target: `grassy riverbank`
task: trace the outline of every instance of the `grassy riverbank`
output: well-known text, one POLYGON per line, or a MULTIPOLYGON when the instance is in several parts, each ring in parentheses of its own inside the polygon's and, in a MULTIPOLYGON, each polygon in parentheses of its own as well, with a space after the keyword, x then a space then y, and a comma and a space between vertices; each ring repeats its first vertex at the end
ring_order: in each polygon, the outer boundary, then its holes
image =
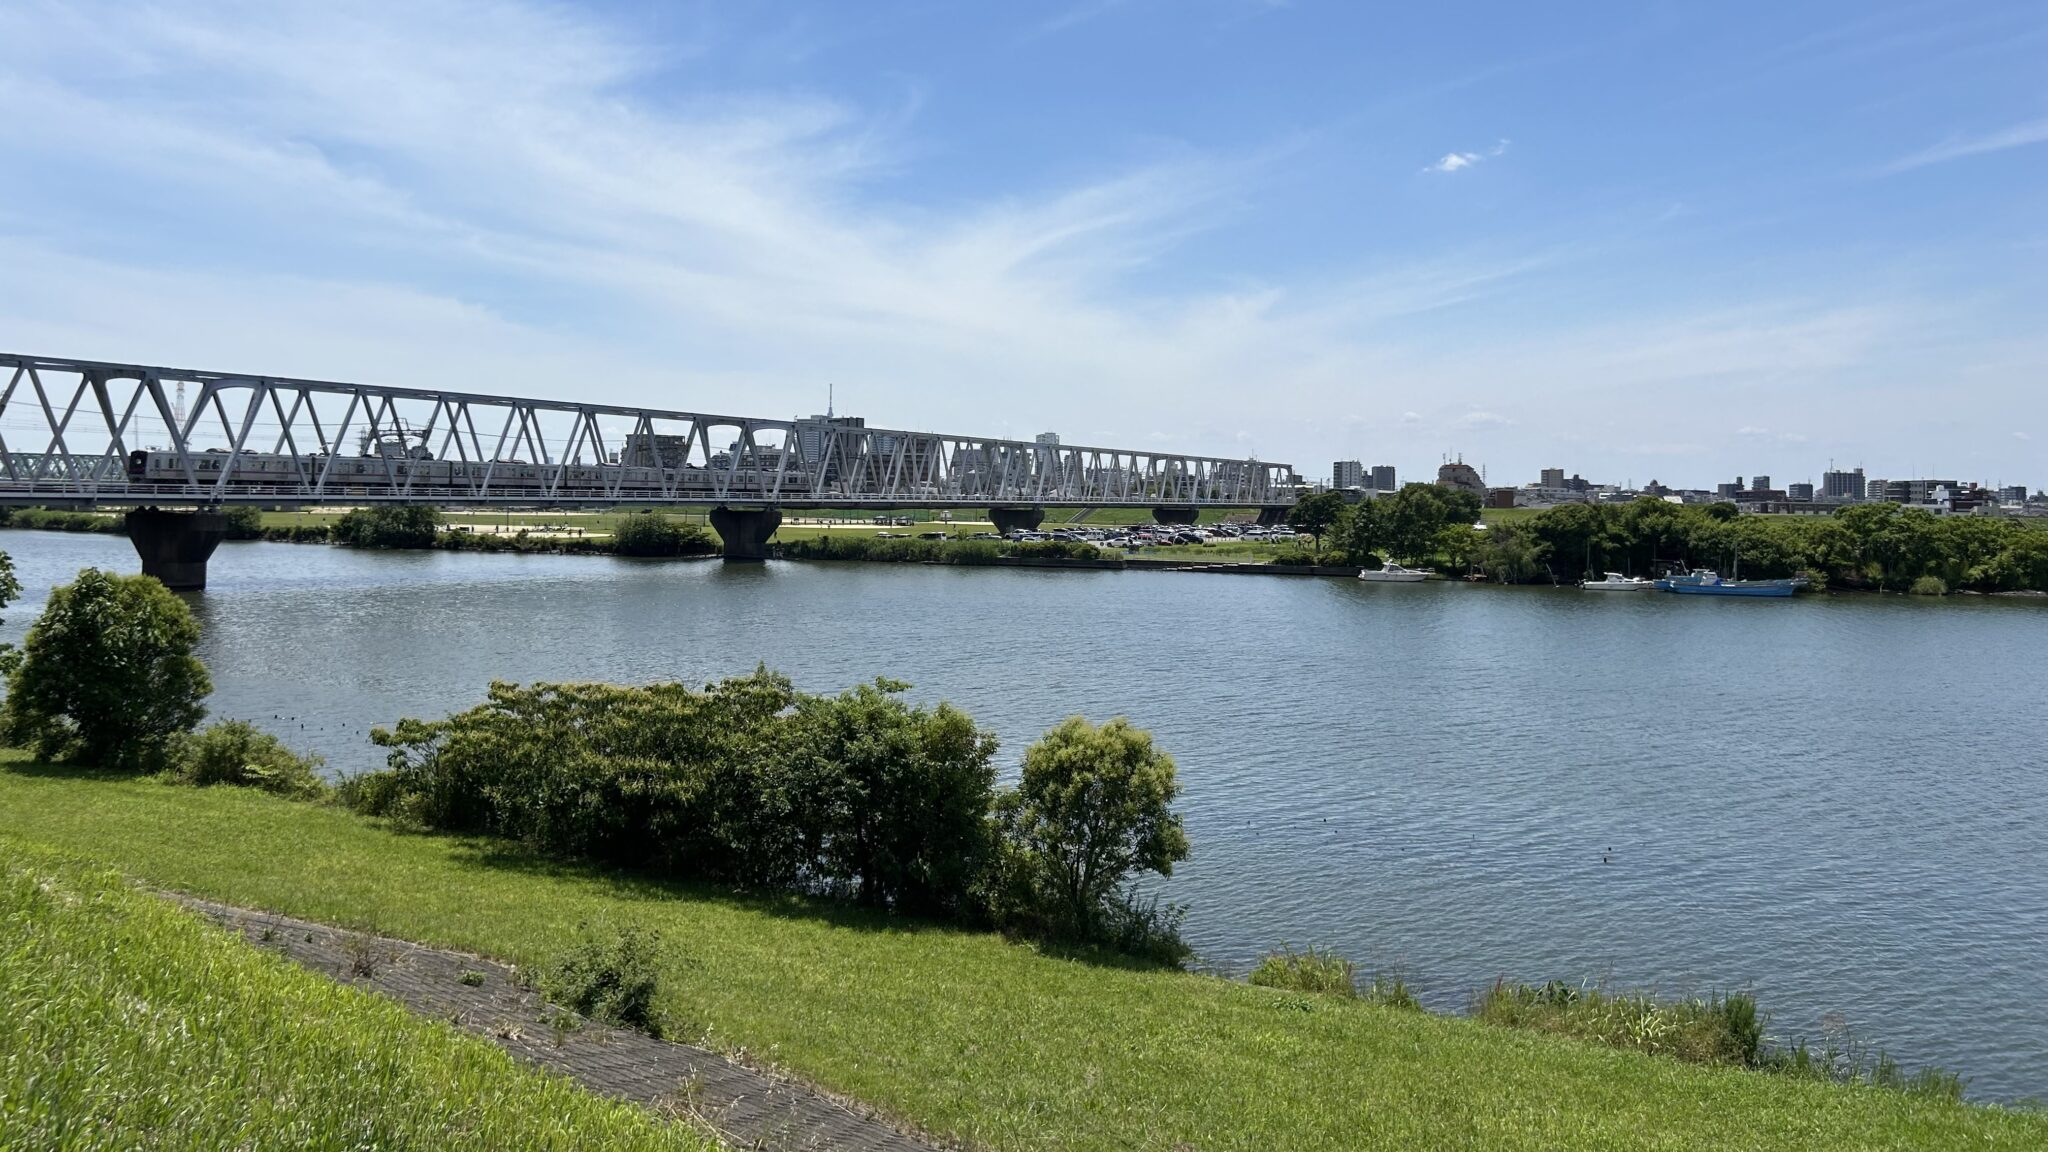
POLYGON ((228 788, 190 789, 13 763, 0 773, 0 833, 62 846, 154 884, 232 902, 478 952, 529 965, 549 963, 577 940, 578 924, 640 925, 661 932, 661 1007, 676 1034, 772 1062, 932 1130, 993 1148, 1776 1148, 2036 1148, 2048 1143, 2048 1117, 1960 1105, 1920 1096, 1715 1068, 1363 1002, 1314 997, 1177 972, 1059 958, 985 934, 889 919, 800 898, 741 899, 702 886, 658 883, 539 861, 496 844, 390 831, 341 811, 228 788))
POLYGON ((21 1149, 470 1147, 501 1149, 706 1149, 715 1145, 690 1130, 520 1066, 495 1046, 259 951, 162 899, 138 891, 114 871, 0 837, 0 1027, 0 1147, 21 1149))

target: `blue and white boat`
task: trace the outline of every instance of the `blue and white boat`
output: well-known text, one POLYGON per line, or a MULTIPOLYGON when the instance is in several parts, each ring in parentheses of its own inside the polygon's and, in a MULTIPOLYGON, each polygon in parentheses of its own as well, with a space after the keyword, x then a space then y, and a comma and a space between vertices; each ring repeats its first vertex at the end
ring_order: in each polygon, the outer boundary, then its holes
POLYGON ((1795 579, 1747 580, 1725 580, 1712 570, 1696 569, 1686 575, 1669 577, 1656 581, 1656 589, 1679 594, 1698 595, 1760 597, 1791 597, 1803 582, 1795 579))

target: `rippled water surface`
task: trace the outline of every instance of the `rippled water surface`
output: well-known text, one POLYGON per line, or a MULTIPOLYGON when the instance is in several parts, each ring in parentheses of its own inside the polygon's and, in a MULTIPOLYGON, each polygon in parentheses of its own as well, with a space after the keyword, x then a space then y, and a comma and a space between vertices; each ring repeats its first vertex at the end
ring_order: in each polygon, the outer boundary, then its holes
MULTIPOLYGON (((1781 1035, 1816 1037, 1837 1019, 1913 1066, 1933 1062, 1963 1072, 1983 1099, 2048 1096, 2048 604, 1835 596, 1753 601, 1316 579, 867 565, 666 563, 601 558, 359 553, 313 546, 228 543, 213 559, 210 589, 190 597, 203 622, 215 713, 256 719, 345 770, 376 766, 369 727, 474 704, 490 680, 705 680, 769 664, 819 692, 885 673, 960 705, 1001 735, 1006 766, 1035 734, 1067 714, 1131 716, 1178 759, 1194 856, 1170 883, 1205 963, 1238 970, 1277 942, 1325 945, 1408 978, 1435 1008, 1458 1008, 1493 978, 1604 980, 1676 994, 1753 988, 1781 1035)), ((0 532, 28 591, 3 628, 16 639, 47 589, 88 563, 133 572, 138 562, 123 538, 0 532)))

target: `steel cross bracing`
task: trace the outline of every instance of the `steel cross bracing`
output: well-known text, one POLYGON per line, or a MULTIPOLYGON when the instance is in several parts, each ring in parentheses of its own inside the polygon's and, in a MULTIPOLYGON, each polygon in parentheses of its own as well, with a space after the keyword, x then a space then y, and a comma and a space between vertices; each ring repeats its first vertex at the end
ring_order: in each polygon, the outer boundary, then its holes
POLYGON ((462 505, 754 504, 788 506, 1115 505, 1267 505, 1292 502, 1291 467, 1269 462, 870 428, 848 420, 779 420, 0 354, 0 503, 343 504, 398 502, 462 505), (181 383, 198 389, 183 417, 170 399, 181 383))

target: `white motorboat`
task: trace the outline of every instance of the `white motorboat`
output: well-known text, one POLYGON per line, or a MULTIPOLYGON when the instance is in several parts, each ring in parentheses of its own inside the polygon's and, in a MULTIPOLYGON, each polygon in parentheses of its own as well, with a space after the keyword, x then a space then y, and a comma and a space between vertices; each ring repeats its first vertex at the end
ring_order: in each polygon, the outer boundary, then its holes
POLYGON ((1656 586, 1656 582, 1648 579, 1629 576, 1614 572, 1607 572, 1602 580, 1585 580, 1580 583, 1580 587, 1585 590, 1604 591, 1642 591, 1653 590, 1656 586))
POLYGON ((1426 580, 1432 573, 1428 570, 1416 570, 1407 568, 1395 563, 1389 562, 1379 569, 1369 569, 1361 570, 1358 579, 1377 582, 1420 582, 1426 580))

